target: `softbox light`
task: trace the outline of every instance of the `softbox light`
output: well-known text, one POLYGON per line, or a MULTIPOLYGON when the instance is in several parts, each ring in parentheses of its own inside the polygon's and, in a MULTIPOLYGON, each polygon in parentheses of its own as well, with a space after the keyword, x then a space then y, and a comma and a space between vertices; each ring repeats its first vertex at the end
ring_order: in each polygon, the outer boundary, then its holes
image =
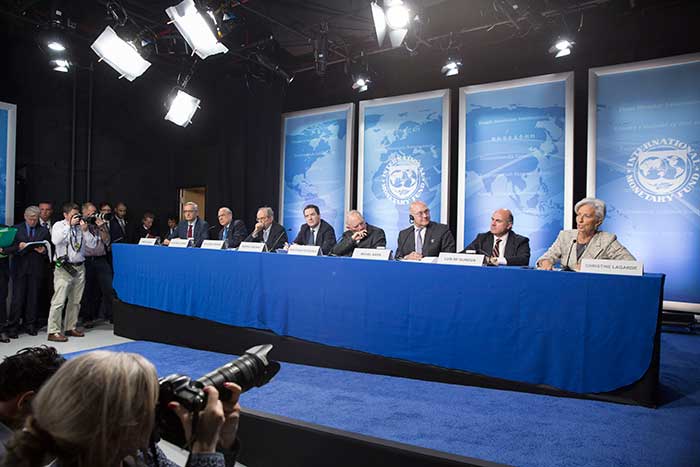
POLYGON ((107 63, 120 74, 120 78, 125 77, 127 80, 132 81, 140 76, 150 67, 151 63, 141 57, 136 48, 119 37, 115 31, 108 25, 106 28, 95 41, 91 47, 99 57, 107 63))
POLYGON ((168 15, 188 44, 201 59, 206 59, 208 56, 228 52, 228 50, 218 39, 215 33, 196 6, 193 0, 185 0, 177 5, 170 7, 165 10, 168 15))

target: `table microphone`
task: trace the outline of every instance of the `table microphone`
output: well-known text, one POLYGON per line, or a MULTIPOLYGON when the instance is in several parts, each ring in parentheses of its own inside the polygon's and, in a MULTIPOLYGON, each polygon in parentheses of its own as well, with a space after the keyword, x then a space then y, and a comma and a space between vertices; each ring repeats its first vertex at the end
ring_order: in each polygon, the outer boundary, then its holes
MULTIPOLYGON (((273 244, 272 242, 273 247, 277 245, 278 242, 284 234, 291 231, 291 228, 287 228, 289 229, 283 229, 283 232, 279 234, 277 238, 275 240, 273 244)), ((270 253, 270 249, 268 248, 266 242, 265 245, 265 250, 270 253)), ((277 249, 272 249, 275 250, 277 249)))
POLYGON ((568 266, 570 255, 575 244, 576 246, 577 240, 575 239, 573 239, 572 243, 569 250, 568 254, 566 258, 567 262, 567 265, 562 265, 562 271, 573 271, 573 269, 568 266))

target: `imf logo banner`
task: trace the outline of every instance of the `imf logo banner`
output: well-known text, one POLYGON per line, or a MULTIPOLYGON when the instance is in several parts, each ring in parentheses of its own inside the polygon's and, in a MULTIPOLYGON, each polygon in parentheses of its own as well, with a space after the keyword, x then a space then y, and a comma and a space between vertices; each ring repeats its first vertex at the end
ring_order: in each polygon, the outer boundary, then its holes
POLYGON ((596 118, 596 196, 607 202, 608 214, 601 228, 616 234, 620 240, 645 266, 645 271, 666 274, 664 300, 700 304, 700 264, 695 255, 700 241, 700 92, 700 62, 690 62, 631 70, 620 67, 620 72, 610 72, 597 77, 596 118))
POLYGON ((447 189, 446 175, 443 171, 443 160, 447 155, 443 148, 443 137, 447 130, 444 126, 443 112, 447 91, 440 91, 421 95, 404 96, 361 103, 360 117, 362 124, 362 133, 360 151, 360 175, 358 179, 358 209, 362 211, 368 223, 385 229, 387 248, 395 250, 399 231, 409 226, 409 205, 417 199, 423 201, 430 207, 432 220, 441 222, 442 191, 447 189))

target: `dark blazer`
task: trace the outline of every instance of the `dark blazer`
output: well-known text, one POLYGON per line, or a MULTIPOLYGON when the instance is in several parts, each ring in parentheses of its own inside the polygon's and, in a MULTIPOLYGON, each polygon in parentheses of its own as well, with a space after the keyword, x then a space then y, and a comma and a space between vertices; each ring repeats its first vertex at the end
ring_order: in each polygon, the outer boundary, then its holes
POLYGON ((216 232, 212 232, 211 237, 212 240, 227 240, 226 247, 229 248, 237 248, 246 237, 248 234, 245 224, 242 220, 233 220, 229 227, 226 239, 222 238, 224 227, 223 225, 216 232))
POLYGON ((353 241, 351 237, 355 233, 350 230, 344 232, 340 240, 332 250, 332 254, 336 256, 351 256, 355 248, 369 248, 386 247, 386 241, 385 232, 380 228, 367 224, 367 236, 358 242, 353 241))
MULTIPOLYGON (((508 265, 517 266, 526 266, 529 264, 530 256, 529 238, 519 235, 510 230, 504 255, 508 265)), ((492 233, 489 232, 480 233, 461 253, 463 253, 467 250, 474 250, 479 254, 484 254, 489 257, 493 249, 494 237, 492 233)))
POLYGON ((125 218, 125 229, 122 229, 115 215, 110 222, 110 226, 109 227, 110 231, 111 243, 128 243, 132 239, 131 230, 131 225, 125 218))
POLYGON ((33 249, 19 251, 19 245, 22 241, 26 243, 42 241, 46 240, 50 242, 51 237, 48 229, 37 223, 35 230, 34 238, 30 239, 29 235, 26 228, 26 223, 23 222, 14 226, 17 230, 16 236, 12 245, 4 249, 4 252, 12 256, 10 271, 13 277, 18 277, 26 275, 35 275, 39 278, 45 269, 48 258, 47 252, 40 254, 33 249))
MULTIPOLYGON (((276 222, 273 222, 271 226, 270 231, 266 244, 268 252, 276 252, 277 248, 281 248, 288 242, 287 231, 284 227, 276 222)), ((260 232, 257 237, 253 236, 254 231, 244 239, 245 242, 263 242, 263 232, 260 232)))
POLYGON ((336 244, 336 238, 334 228, 324 220, 321 220, 315 243, 310 242, 311 236, 310 227, 306 224, 302 224, 298 234, 293 243, 301 245, 311 245, 320 246, 323 253, 323 255, 329 255, 331 251, 336 244))
MULTIPOLYGON (((427 226, 424 238, 422 254, 425 257, 438 257, 440 252, 450 252, 454 253, 456 250, 456 243, 454 238, 447 225, 438 223, 431 221, 427 226)), ((415 241, 414 226, 411 226, 399 232, 397 251, 394 258, 399 259, 415 251, 415 241)))
MULTIPOLYGON (((209 226, 207 222, 201 218, 197 217, 194 227, 193 235, 194 247, 200 247, 204 239, 208 238, 209 234, 209 226)), ((183 239, 187 239, 188 221, 184 220, 179 222, 175 230, 175 234, 170 236, 169 239, 178 238, 183 239)))
POLYGON ((159 236, 158 230, 155 225, 150 228, 152 229, 146 229, 142 223, 135 229, 135 231, 132 239, 132 243, 138 243, 141 238, 158 238, 159 236))

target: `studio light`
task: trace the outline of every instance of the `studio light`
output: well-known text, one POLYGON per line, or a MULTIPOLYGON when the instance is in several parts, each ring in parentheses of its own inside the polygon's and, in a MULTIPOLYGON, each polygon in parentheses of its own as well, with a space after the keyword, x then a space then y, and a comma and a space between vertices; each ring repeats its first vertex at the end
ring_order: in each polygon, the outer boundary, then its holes
POLYGON ((61 42, 57 41, 53 40, 55 41, 49 41, 47 45, 47 46, 51 51, 58 52, 63 52, 67 49, 66 48, 61 42))
POLYGON ((407 34, 410 23, 410 19, 411 13, 409 8, 404 4, 403 0, 384 0, 383 7, 379 5, 376 0, 371 2, 371 11, 374 23, 377 39, 380 47, 382 45, 388 32, 389 37, 392 47, 397 47, 401 45, 407 34))
POLYGON ((549 52, 555 54, 555 58, 558 58, 570 55, 574 42, 570 41, 567 39, 558 39, 552 47, 550 47, 549 52))
POLYGON ((188 44, 201 59, 206 59, 208 56, 228 52, 228 49, 219 41, 215 32, 209 24, 215 23, 213 12, 200 12, 197 8, 193 0, 185 0, 177 5, 170 7, 165 10, 168 15, 188 44), (209 17, 205 19, 204 15, 209 17))
POLYGON ((199 99, 188 94, 182 90, 176 88, 171 94, 172 100, 165 118, 175 124, 184 127, 188 126, 191 122, 192 118, 199 107, 200 99, 199 99))
POLYGON ((62 72, 68 72, 70 67, 70 63, 66 60, 62 59, 58 59, 56 60, 51 60, 50 63, 53 67, 54 72, 55 71, 62 72))
POLYGON ((116 32, 108 25, 100 36, 94 42, 91 47, 99 57, 107 63, 120 74, 120 78, 125 77, 127 80, 132 81, 140 76, 150 67, 151 63, 143 59, 132 43, 127 42, 118 36, 116 32))
POLYGON ((445 64, 441 69, 441 73, 447 77, 452 76, 459 74, 460 70, 462 66, 462 62, 461 59, 453 57, 449 57, 445 64))
POLYGON ((367 74, 362 73, 355 76, 353 84, 352 89, 360 93, 367 91, 370 84, 371 80, 367 74))

